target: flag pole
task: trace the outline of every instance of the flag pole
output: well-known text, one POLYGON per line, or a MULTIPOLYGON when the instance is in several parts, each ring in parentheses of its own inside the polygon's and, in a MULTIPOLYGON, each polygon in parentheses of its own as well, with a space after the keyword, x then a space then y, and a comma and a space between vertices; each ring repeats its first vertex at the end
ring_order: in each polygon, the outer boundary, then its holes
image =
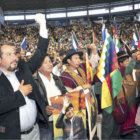
POLYGON ((139 41, 140 39, 139 34, 137 29, 137 25, 135 23, 134 27, 135 25, 136 35, 139 41))
POLYGON ((74 35, 76 40, 78 43, 79 44, 78 40, 77 39, 74 31, 72 29, 73 35, 74 35))
POLYGON ((25 36, 24 38, 20 46, 21 46, 26 38, 25 36))

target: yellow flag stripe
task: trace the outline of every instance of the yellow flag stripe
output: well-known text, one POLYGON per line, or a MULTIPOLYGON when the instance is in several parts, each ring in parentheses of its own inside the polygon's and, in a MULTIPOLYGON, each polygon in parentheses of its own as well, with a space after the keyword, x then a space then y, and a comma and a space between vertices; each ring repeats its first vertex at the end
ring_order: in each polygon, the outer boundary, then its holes
POLYGON ((102 90, 101 103, 101 107, 102 109, 106 108, 110 106, 112 106, 112 98, 107 84, 106 79, 102 84, 102 90))

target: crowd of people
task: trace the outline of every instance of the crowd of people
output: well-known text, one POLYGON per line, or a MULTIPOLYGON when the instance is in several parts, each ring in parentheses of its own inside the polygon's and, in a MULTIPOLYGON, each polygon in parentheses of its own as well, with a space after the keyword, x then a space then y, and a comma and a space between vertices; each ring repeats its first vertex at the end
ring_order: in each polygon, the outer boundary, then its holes
MULTIPOLYGON (((97 69, 101 53, 100 49, 103 44, 101 40, 102 24, 95 23, 91 25, 82 26, 54 27, 46 28, 46 22, 41 14, 37 14, 35 18, 36 21, 39 25, 39 27, 31 27, 27 26, 22 28, 17 27, 9 28, 8 26, 1 30, 0 47, 0 139, 11 139, 34 140, 54 140, 54 126, 63 129, 63 140, 76 140, 81 139, 85 140, 89 139, 89 132, 85 131, 84 125, 81 117, 74 116, 73 109, 73 105, 65 98, 62 110, 55 125, 53 121, 53 108, 50 101, 51 97, 62 95, 78 90, 86 90, 86 89, 94 91, 97 97, 98 105, 98 113, 102 115, 102 140, 123 139, 132 139, 137 140, 140 136, 140 50, 136 45, 135 50, 130 50, 129 54, 123 48, 125 45, 121 43, 122 50, 117 53, 119 68, 122 78, 122 86, 120 92, 114 100, 114 108, 113 113, 109 114, 105 110, 101 108, 102 83, 97 75, 97 69), (93 75, 93 81, 87 83, 86 54, 89 54, 89 59, 93 75), (71 33, 73 29, 78 41, 78 52, 72 48, 72 37, 71 33), (26 37, 27 43, 26 50, 22 50, 20 46, 24 37, 26 37), (93 44, 93 29, 96 36, 95 42, 93 44), (58 48, 59 41, 61 41, 62 47, 58 48)), ((118 24, 118 34, 123 36, 123 39, 128 46, 132 44, 134 23, 124 23, 118 24)), ((105 24, 109 32, 113 37, 113 24, 105 24)), ((138 31, 140 28, 140 23, 136 23, 138 31)), ((92 139, 99 139, 98 136, 92 139)))
MULTIPOLYGON (((102 24, 100 23, 95 23, 93 22, 92 24, 82 25, 77 25, 61 27, 50 27, 48 28, 50 37, 49 48, 52 49, 56 48, 56 50, 58 46, 58 42, 61 41, 62 46, 61 47, 66 50, 67 50, 71 48, 72 36, 72 30, 75 32, 77 39, 78 42, 85 46, 92 43, 93 37, 93 33, 92 35, 93 29, 96 36, 97 41, 97 45, 99 46, 103 43, 101 42, 102 24)), ((8 27, 8 25, 3 29, 1 29, 0 36, 1 34, 0 42, 11 41, 18 47, 20 47, 22 41, 26 36, 27 44, 27 49, 32 51, 33 48, 37 48, 36 47, 38 40, 38 30, 39 30, 37 26, 32 26, 28 25, 21 27, 8 27)), ((140 27, 140 26, 139 22, 126 22, 122 23, 117 23, 118 29, 118 35, 122 35, 125 42, 129 44, 132 44, 132 41, 134 29, 134 25, 136 24, 138 30, 140 27)), ((106 23, 106 27, 113 38, 113 23, 106 23)))

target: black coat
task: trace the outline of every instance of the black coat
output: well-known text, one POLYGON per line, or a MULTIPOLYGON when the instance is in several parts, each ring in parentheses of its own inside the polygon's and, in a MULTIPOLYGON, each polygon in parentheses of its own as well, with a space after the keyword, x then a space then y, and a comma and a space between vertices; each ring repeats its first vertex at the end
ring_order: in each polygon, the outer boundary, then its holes
MULTIPOLYGON (((47 96, 45 95, 47 95, 47 91, 46 90, 43 82, 41 78, 38 73, 34 76, 34 78, 39 88, 42 99, 42 101, 43 99, 47 107, 49 105, 48 102, 47 96)), ((61 92, 61 94, 65 94, 67 91, 60 78, 57 76, 53 74, 53 78, 55 82, 55 84, 59 89, 61 92)), ((39 126, 42 128, 47 128, 48 125, 43 121, 45 121, 43 117, 42 118, 42 114, 39 114, 39 126)))
MULTIPOLYGON (((19 111, 19 107, 20 107, 26 104, 23 96, 19 90, 15 92, 14 91, 9 81, 3 73, 1 71, 0 76, 0 139, 20 139, 21 135, 20 132, 20 124, 19 111)), ((41 37, 39 37, 39 41, 38 48, 35 53, 33 57, 31 58, 29 62, 25 62, 24 60, 19 60, 18 66, 18 70, 16 71, 16 75, 20 83, 21 83, 22 80, 24 80, 24 84, 31 84, 33 88, 33 91, 27 96, 31 99, 35 100, 37 105, 38 111, 38 113, 39 111, 47 122, 47 116, 45 110, 45 103, 43 102, 39 93, 39 90, 32 76, 32 75, 40 66, 46 55, 46 53, 45 53, 47 49, 49 40, 41 37)))

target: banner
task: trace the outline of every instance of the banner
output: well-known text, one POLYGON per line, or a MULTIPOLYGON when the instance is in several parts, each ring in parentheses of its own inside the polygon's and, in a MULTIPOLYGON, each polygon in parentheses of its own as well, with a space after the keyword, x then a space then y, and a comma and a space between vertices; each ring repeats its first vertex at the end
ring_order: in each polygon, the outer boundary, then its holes
POLYGON ((92 91, 86 90, 84 90, 85 96, 86 108, 88 115, 87 114, 88 119, 87 117, 88 122, 89 140, 92 140, 95 134, 96 130, 97 117, 98 113, 97 100, 95 95, 92 91))
MULTIPOLYGON (((82 135, 83 135, 83 139, 86 139, 87 138, 87 134, 89 134, 90 139, 94 136, 95 132, 94 134, 90 134, 94 131, 91 130, 95 129, 96 122, 97 118, 97 108, 95 98, 90 95, 90 93, 86 92, 86 95, 85 92, 82 90, 78 91, 77 91, 69 93, 64 95, 53 97, 49 100, 51 100, 52 107, 54 107, 53 116, 54 134, 54 140, 62 140, 64 136, 65 137, 63 132, 64 132, 63 128, 56 128, 56 122, 58 122, 58 118, 60 118, 62 114, 63 102, 64 98, 66 97, 68 98, 70 103, 72 103, 74 112, 74 118, 78 118, 78 119, 82 118, 82 120, 80 124, 80 126, 76 126, 77 130, 74 130, 73 135, 75 134, 75 131, 77 131, 79 136, 82 135), (88 102, 88 114, 86 114, 86 110, 87 106, 86 107, 86 102, 88 102), (86 127, 90 125, 90 129, 86 127), (88 120, 88 125, 86 122, 86 120, 88 120), (86 138, 85 137, 84 133, 85 135, 86 133, 86 138), (81 128, 84 127, 83 129, 81 128), (91 117, 88 117, 89 116, 91 117)), ((63 119, 67 120, 66 115, 65 116, 63 119)), ((76 123, 78 124, 78 120, 76 123)), ((74 129, 74 126, 73 127, 74 129)))

